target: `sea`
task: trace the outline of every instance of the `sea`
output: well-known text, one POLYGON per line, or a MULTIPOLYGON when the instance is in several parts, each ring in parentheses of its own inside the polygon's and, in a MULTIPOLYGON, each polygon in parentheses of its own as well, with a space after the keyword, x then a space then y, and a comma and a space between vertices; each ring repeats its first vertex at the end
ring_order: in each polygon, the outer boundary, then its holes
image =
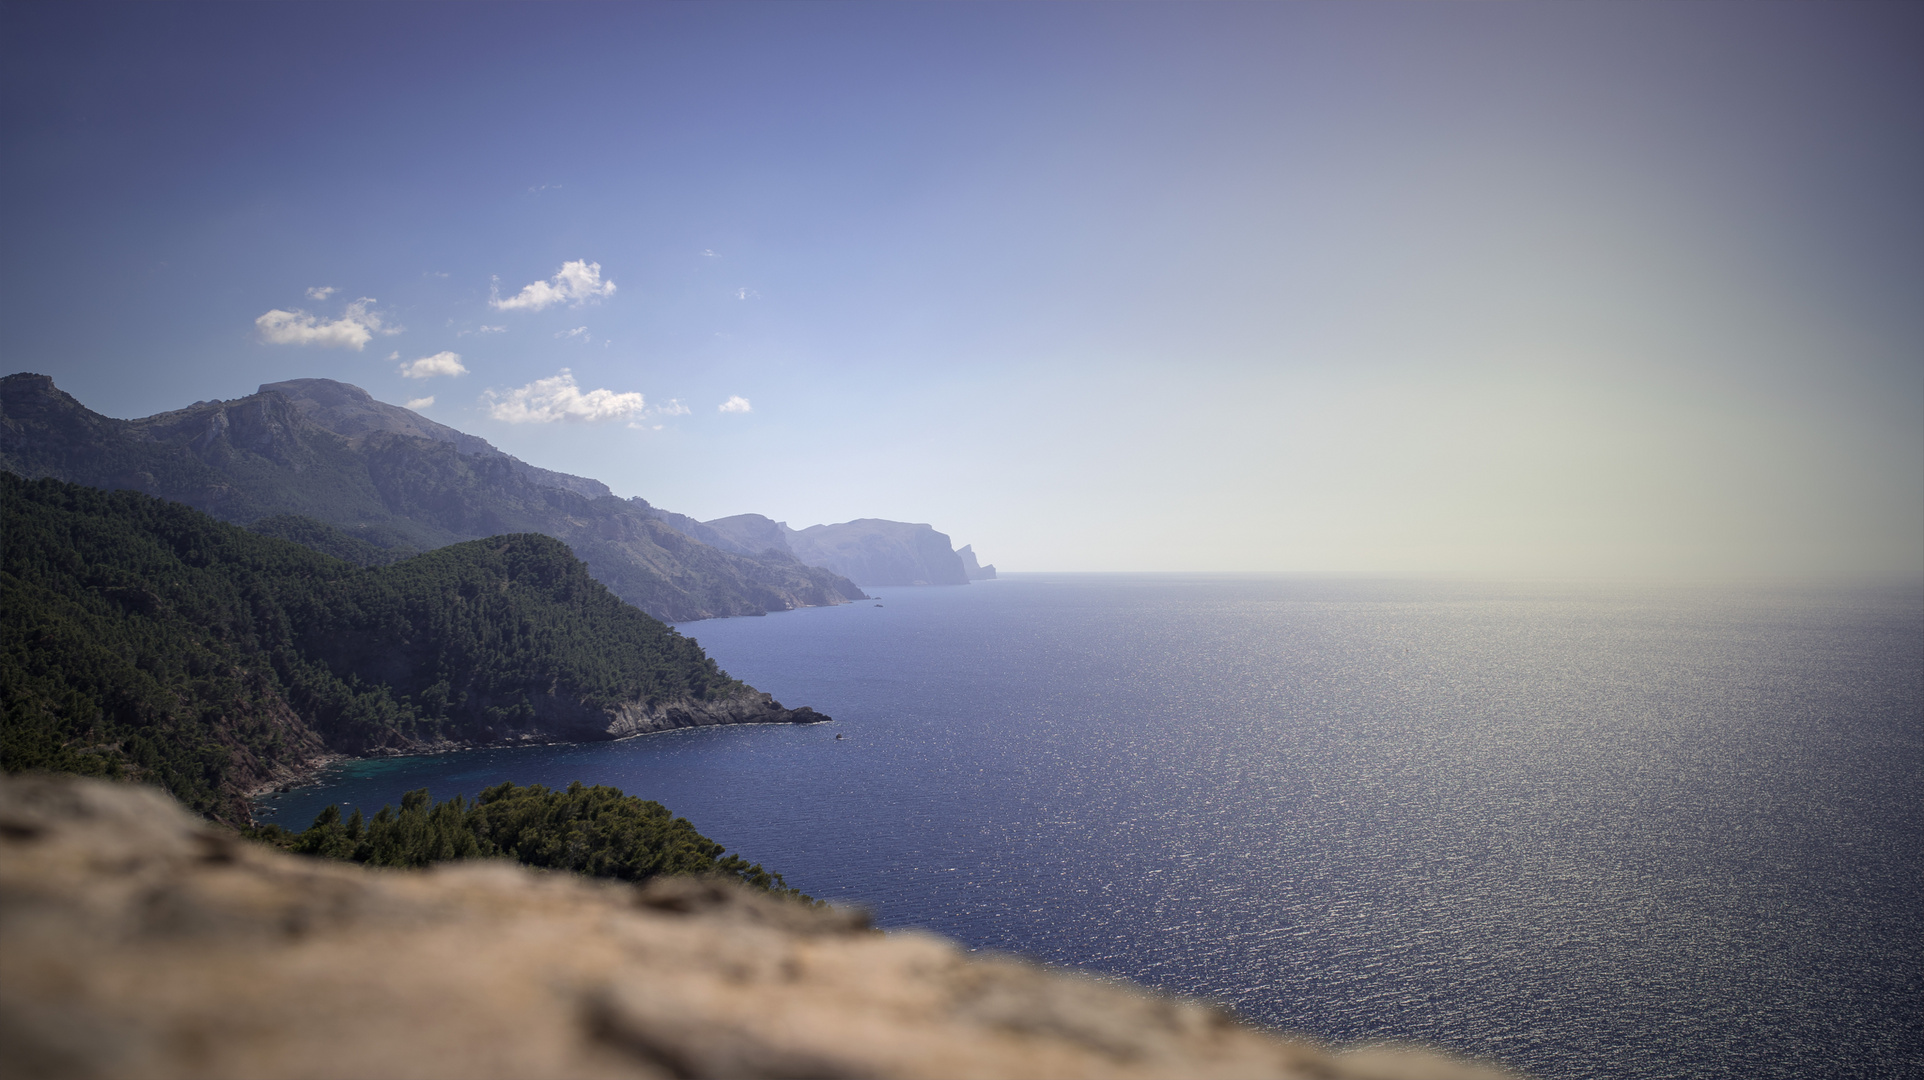
POLYGON ((608 743, 499 749, 349 763, 261 805, 262 817, 299 829, 331 802, 372 811, 413 789, 470 794, 494 783, 605 784, 663 803, 714 839, 819 899, 868 906, 884 928, 923 927, 975 949, 1014 953, 1222 1003, 1254 1021, 1331 1040, 1416 1040, 1495 1060, 1544 1078, 1899 1077, 1924 1075, 1924 587, 1606 585, 1305 576, 1014 574, 964 587, 877 588, 871 602, 680 625, 736 678, 834 717, 832 724, 701 729, 608 743))

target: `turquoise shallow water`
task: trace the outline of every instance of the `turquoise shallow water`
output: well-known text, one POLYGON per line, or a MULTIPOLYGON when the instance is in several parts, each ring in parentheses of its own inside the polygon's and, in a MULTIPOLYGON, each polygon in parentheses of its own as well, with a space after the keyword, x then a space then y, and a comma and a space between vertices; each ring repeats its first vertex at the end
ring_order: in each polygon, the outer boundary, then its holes
POLYGON ((352 764, 275 801, 264 816, 299 828, 328 801, 377 807, 411 788, 470 793, 496 781, 608 783, 665 803, 706 833, 817 896, 872 905, 884 926, 925 925, 975 947, 1011 950, 1219 999, 1260 1020, 1335 1038, 1412 1038, 1494 1056, 1549 1077, 1883 1077, 1924 1074, 1924 610, 1922 590, 1611 588, 1274 577, 1021 575, 960 588, 880 589, 880 603, 683 625, 737 678, 837 717, 834 725, 701 730, 607 744, 486 751, 352 764))

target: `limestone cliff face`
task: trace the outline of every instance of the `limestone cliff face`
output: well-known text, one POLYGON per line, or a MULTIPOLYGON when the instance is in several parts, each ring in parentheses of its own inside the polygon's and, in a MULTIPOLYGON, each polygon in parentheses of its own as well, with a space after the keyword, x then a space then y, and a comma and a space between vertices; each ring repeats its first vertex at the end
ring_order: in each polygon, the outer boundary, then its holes
POLYGON ((1417 1050, 1337 1050, 1252 1028, 1217 1008, 1008 959, 973 956, 926 934, 869 932, 858 913, 814 910, 698 879, 663 879, 639 889, 493 863, 456 864, 426 872, 379 871, 283 854, 201 826, 155 790, 58 777, 0 778, 0 1077, 279 1078, 283 1077, 638 1078, 677 1077, 1216 1077, 1339 1080, 1494 1080, 1502 1072, 1417 1050))

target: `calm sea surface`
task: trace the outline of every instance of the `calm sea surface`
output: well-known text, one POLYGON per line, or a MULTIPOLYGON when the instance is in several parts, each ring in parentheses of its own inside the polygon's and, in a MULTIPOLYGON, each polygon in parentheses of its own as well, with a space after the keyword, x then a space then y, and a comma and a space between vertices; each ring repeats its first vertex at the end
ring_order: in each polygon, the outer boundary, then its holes
POLYGON ((353 764, 266 807, 268 818, 299 829, 330 801, 375 808, 423 785, 442 797, 499 782, 602 783, 663 802, 707 834, 820 898, 871 905, 884 926, 925 926, 978 948, 1014 951, 1220 1000, 1261 1021, 1336 1039, 1393 1038, 1436 1042, 1555 1077, 1893 1077, 1924 1073, 1924 591, 1523 586, 1291 577, 1016 575, 967 587, 878 589, 881 602, 683 625, 733 676, 836 717, 833 725, 699 730, 605 744, 488 751, 353 764))

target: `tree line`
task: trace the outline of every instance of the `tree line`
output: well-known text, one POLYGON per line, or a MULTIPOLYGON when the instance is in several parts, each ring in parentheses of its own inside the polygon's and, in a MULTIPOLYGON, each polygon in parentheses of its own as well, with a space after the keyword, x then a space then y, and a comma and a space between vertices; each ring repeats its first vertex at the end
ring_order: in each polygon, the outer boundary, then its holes
POLYGON ((483 790, 472 803, 458 795, 436 803, 425 788, 404 794, 398 811, 389 804, 367 819, 358 808, 344 820, 339 805, 326 806, 307 829, 298 834, 275 825, 252 827, 245 834, 295 852, 385 867, 420 867, 440 862, 477 858, 510 858, 529 866, 634 882, 672 874, 720 875, 777 895, 812 903, 811 898, 787 886, 781 875, 726 852, 723 846, 699 834, 686 819, 673 816, 665 807, 607 786, 586 786, 577 781, 563 791, 504 783, 483 790))

